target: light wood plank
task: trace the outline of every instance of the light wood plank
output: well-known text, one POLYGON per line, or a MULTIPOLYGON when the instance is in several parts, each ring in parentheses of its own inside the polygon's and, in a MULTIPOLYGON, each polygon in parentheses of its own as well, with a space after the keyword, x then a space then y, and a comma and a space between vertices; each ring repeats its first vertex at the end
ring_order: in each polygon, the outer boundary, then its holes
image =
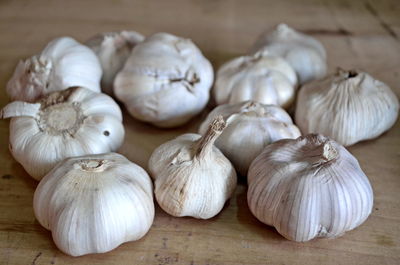
MULTIPOLYGON (((35 219, 32 207, 33 193, 37 184, 12 157, 8 151, 8 121, 0 120, 0 264, 181 264, 398 264, 400 257, 400 123, 376 140, 359 143, 349 149, 358 159, 373 186, 375 197, 373 213, 363 225, 340 238, 332 240, 321 239, 302 244, 289 241, 280 236, 275 230, 260 223, 250 214, 246 201, 246 186, 241 183, 230 201, 218 216, 209 220, 195 220, 191 218, 173 218, 157 207, 155 221, 149 233, 142 240, 124 244, 112 252, 75 258, 69 257, 57 250, 51 238, 51 233, 42 228, 35 219)), ((392 87, 400 98, 400 50, 399 39, 400 25, 399 6, 396 0, 388 1, 319 1, 315 0, 297 1, 230 0, 208 1, 193 0, 151 1, 142 0, 132 1, 119 0, 79 1, 0 1, 0 83, 3 90, 18 61, 41 50, 50 39, 67 34, 83 42, 97 32, 126 29, 136 30, 146 35, 160 31, 170 32, 193 39, 216 68, 225 61, 246 52, 259 34, 279 22, 285 22, 314 36, 323 42, 328 52, 329 68, 332 72, 337 66, 363 69, 392 87)), ((188 124, 174 130, 161 130, 136 121, 125 113, 124 120, 127 136, 120 152, 141 166, 146 167, 149 156, 158 145, 185 132, 195 132, 207 111, 188 124)), ((0 93, 0 107, 9 101, 5 93, 0 93)))

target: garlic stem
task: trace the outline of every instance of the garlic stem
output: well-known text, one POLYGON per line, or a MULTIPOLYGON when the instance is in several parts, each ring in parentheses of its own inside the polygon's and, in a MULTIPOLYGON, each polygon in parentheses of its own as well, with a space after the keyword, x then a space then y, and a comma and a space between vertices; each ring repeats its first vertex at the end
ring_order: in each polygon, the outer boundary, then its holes
POLYGON ((107 163, 107 160, 99 159, 95 160, 84 160, 79 163, 81 168, 83 171, 92 172, 100 172, 104 171, 105 167, 107 163))
POLYGON ((314 134, 312 134, 305 136, 304 139, 312 139, 317 142, 314 142, 312 147, 303 153, 300 158, 302 160, 307 161, 311 164, 317 166, 323 165, 331 161, 336 160, 339 156, 339 154, 332 141, 328 140, 323 142, 318 141, 318 135, 314 134))
POLYGON ((357 70, 346 70, 340 67, 338 67, 336 71, 337 72, 336 75, 341 77, 345 80, 356 77, 358 74, 357 70))
POLYGON ((322 158, 328 162, 338 157, 338 153, 337 151, 330 142, 326 142, 325 144, 324 142, 323 149, 322 158))
POLYGON ((37 103, 34 104, 20 101, 17 101, 10 103, 3 108, 0 112, 0 118, 3 119, 14 117, 25 116, 33 117, 35 118, 38 113, 41 106, 41 104, 37 103))
POLYGON ((219 115, 211 122, 206 132, 196 143, 195 152, 195 156, 200 159, 204 158, 207 154, 209 154, 215 141, 225 128, 226 127, 226 123, 224 120, 222 115, 219 115))

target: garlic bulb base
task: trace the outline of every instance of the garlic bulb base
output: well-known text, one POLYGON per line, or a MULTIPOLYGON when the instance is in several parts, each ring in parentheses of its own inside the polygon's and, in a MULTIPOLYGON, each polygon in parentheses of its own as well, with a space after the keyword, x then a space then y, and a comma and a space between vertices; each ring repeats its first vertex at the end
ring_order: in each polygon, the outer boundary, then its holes
POLYGON ((63 103, 55 106, 51 106, 46 108, 46 110, 39 114, 40 116, 38 124, 41 130, 49 133, 55 135, 67 133, 73 136, 82 124, 84 119, 84 116, 81 109, 78 104, 73 104, 63 103))
POLYGON ((41 131, 46 132, 52 135, 61 135, 66 133, 72 136, 79 130, 82 125, 85 118, 81 107, 79 102, 70 102, 66 101, 70 95, 76 91, 79 87, 71 87, 69 89, 52 93, 47 97, 41 100, 41 110, 38 114, 38 120, 37 118, 38 125, 41 131))

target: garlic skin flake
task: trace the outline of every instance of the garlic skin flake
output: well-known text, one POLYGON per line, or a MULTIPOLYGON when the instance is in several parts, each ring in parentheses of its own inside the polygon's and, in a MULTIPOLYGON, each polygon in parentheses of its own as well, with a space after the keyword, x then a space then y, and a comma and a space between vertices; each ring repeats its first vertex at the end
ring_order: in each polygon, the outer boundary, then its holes
POLYGON ((277 56, 271 54, 268 50, 264 49, 252 55, 239 57, 227 62, 218 70, 215 85, 213 91, 214 97, 217 104, 238 103, 243 101, 252 100, 267 104, 275 104, 287 108, 294 101, 295 89, 297 82, 296 74, 292 67, 283 59, 277 56))
POLYGON ((52 40, 39 55, 36 55, 24 61, 20 61, 17 66, 11 79, 8 81, 6 89, 8 95, 13 101, 17 100, 21 101, 32 102, 51 92, 62 90, 74 86, 82 86, 87 88, 96 92, 100 92, 100 81, 102 73, 101 67, 96 55, 87 47, 81 44, 69 37, 63 37, 52 40))
POLYGON ((165 143, 157 148, 150 157, 149 164, 150 175, 154 179, 155 187, 155 196, 158 203, 162 209, 171 215, 178 217, 186 216, 190 216, 201 219, 206 219, 211 218, 219 213, 223 207, 225 203, 231 196, 236 186, 237 180, 236 173, 232 165, 226 157, 214 145, 215 140, 225 127, 225 123, 221 117, 217 117, 210 125, 208 131, 202 136, 195 134, 184 134, 171 141, 165 143))
POLYGON ((259 37, 252 50, 255 51, 266 48, 272 54, 283 57, 293 68, 297 74, 301 85, 313 80, 325 77, 327 72, 326 53, 324 46, 316 39, 299 32, 291 28, 285 24, 279 24, 275 30, 266 32, 259 37))
POLYGON ((79 256, 92 253, 102 253, 110 251, 125 242, 137 240, 144 236, 151 227, 154 217, 153 189, 151 180, 146 171, 119 154, 113 153, 69 158, 60 163, 41 180, 34 194, 34 214, 41 225, 52 232, 53 239, 58 248, 65 253, 72 256, 79 256))
POLYGON ((73 87, 66 90, 51 93, 35 104, 18 101, 8 104, 0 113, 1 118, 12 118, 10 124, 10 151, 14 157, 34 179, 39 180, 46 174, 60 161, 68 157, 104 153, 117 150, 121 146, 124 136, 124 129, 122 123, 122 114, 120 108, 111 97, 101 93, 97 93, 85 88, 73 87))
POLYGON ((303 134, 312 133, 320 133, 333 139, 343 145, 348 146, 363 140, 372 139, 377 137, 392 127, 397 120, 399 109, 399 102, 397 97, 387 85, 375 79, 367 73, 358 71, 346 71, 339 69, 337 73, 319 81, 312 82, 304 86, 300 91, 298 97, 295 118, 296 123, 303 134))
POLYGON ((138 32, 132 31, 122 31, 118 32, 108 32, 99 34, 91 38, 85 44, 93 50, 99 59, 103 72, 101 83, 102 92, 113 95, 113 83, 116 75, 123 67, 132 50, 136 45, 144 40, 144 36, 138 32))
POLYGON ((288 239, 301 242, 308 241, 317 237, 323 237, 332 238, 340 236, 346 232, 355 228, 363 223, 371 213, 373 204, 373 192, 368 179, 360 167, 358 162, 344 147, 332 140, 321 135, 311 134, 294 140, 290 139, 282 140, 269 145, 265 149, 253 162, 250 167, 248 177, 248 204, 251 211, 260 221, 268 225, 274 226, 279 233, 288 239))
POLYGON ((249 101, 240 103, 220 105, 211 112, 203 122, 199 129, 199 134, 204 134, 212 120, 221 114, 227 122, 227 126, 215 142, 215 144, 233 164, 238 172, 243 176, 246 176, 249 167, 252 161, 261 153, 265 146, 276 141, 287 138, 298 138, 301 134, 299 130, 293 123, 292 120, 285 110, 275 105, 267 105, 252 101, 249 101))
POLYGON ((114 92, 117 98, 124 103, 131 115, 139 120, 148 122, 160 127, 173 127, 181 125, 200 112, 205 106, 209 98, 209 91, 213 82, 213 70, 209 61, 204 57, 199 49, 189 39, 185 39, 166 33, 158 33, 149 37, 134 48, 123 69, 118 73, 114 83, 114 92))

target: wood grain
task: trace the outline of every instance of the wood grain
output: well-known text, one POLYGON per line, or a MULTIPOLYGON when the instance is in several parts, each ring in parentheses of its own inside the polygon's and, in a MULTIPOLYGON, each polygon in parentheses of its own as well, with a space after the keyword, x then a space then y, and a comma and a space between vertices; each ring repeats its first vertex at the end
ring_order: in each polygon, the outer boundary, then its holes
MULTIPOLYGON (((320 239, 305 243, 297 243, 286 240, 273 229, 260 223, 250 214, 246 201, 246 187, 243 183, 238 187, 234 196, 219 215, 209 220, 195 220, 191 218, 173 218, 157 207, 155 221, 149 233, 139 241, 126 243, 110 253, 71 258, 57 250, 48 231, 41 227, 35 219, 32 207, 32 197, 37 184, 12 157, 8 150, 8 121, 0 120, 0 264, 18 265, 63 264, 276 264, 400 264, 400 125, 399 120, 392 129, 377 139, 356 144, 348 149, 357 157, 372 184, 375 196, 373 213, 363 225, 339 238, 332 240, 320 239)), ((0 5, 0 82, 3 91, 18 61, 41 50, 49 40, 59 36, 68 35, 82 41, 99 32, 126 29, 136 30, 146 35, 156 32, 164 31, 191 38, 212 62, 215 68, 225 61, 246 52, 260 33, 280 22, 285 22, 318 38, 327 48, 330 72, 337 67, 362 69, 388 84, 400 97, 400 6, 396 0, 379 1, 309 0, 304 1, 224 0, 207 1, 193 0, 149 1, 145 0, 53 1, 21 1, 1 0, 0 5)), ((127 133, 125 142, 120 152, 145 168, 150 154, 158 145, 183 133, 196 131, 206 111, 188 124, 174 130, 161 130, 139 122, 124 114, 124 122, 127 133)), ((6 94, 0 93, 0 106, 4 106, 8 101, 6 94)))

